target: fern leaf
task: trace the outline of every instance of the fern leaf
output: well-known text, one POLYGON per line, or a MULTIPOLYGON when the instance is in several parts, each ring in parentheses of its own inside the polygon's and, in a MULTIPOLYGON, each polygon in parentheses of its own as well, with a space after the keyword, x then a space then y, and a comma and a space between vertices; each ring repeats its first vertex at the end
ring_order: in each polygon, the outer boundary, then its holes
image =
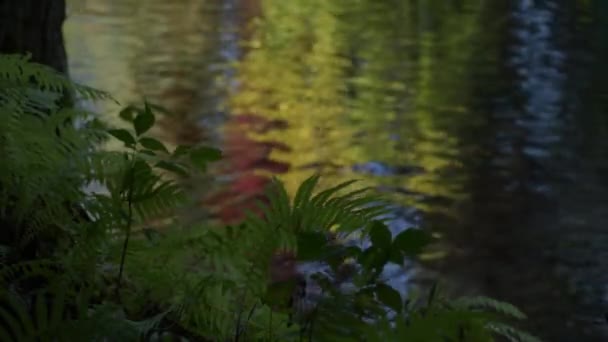
POLYGON ((49 278, 56 274, 56 267, 54 263, 49 260, 38 259, 40 260, 29 261, 8 265, 0 265, 0 284, 4 287, 22 280, 38 276, 42 276, 46 278, 49 278))
POLYGON ((505 324, 495 322, 491 322, 486 325, 487 329, 495 334, 506 338, 512 342, 541 342, 541 340, 534 336, 522 331, 505 324))
POLYGON ((294 208, 299 208, 309 201, 313 191, 319 180, 320 176, 319 175, 315 175, 310 177, 303 182, 298 189, 295 196, 293 204, 294 208))
MULTIPOLYGON (((351 180, 338 185, 323 191, 313 197, 310 202, 311 205, 321 205, 326 202, 329 198, 341 190, 357 182, 356 180, 351 180)), ((368 190, 364 188, 356 191, 354 193, 364 192, 368 190)))
MULTIPOLYGON (((31 62, 31 55, 0 55, 0 79, 14 86, 21 86, 26 85, 35 86, 39 89, 48 92, 61 93, 65 90, 76 93, 85 99, 96 100, 114 100, 107 92, 101 91, 85 86, 74 83, 66 77, 58 72, 47 66, 31 62)), ((9 98, 16 98, 13 95, 9 98)))
POLYGON ((526 319, 526 316, 523 312, 513 305, 508 303, 499 301, 494 299, 481 296, 475 297, 465 297, 454 300, 451 304, 461 308, 468 309, 491 309, 499 313, 513 318, 520 319, 526 319))

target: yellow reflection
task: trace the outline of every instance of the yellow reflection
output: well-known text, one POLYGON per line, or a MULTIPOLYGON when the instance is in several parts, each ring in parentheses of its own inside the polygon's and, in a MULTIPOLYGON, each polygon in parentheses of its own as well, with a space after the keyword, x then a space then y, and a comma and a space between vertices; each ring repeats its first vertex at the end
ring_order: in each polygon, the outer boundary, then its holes
POLYGON ((302 166, 333 163, 339 167, 326 175, 333 183, 357 176, 349 168, 354 164, 375 161, 397 166, 410 165, 423 168, 427 172, 408 177, 387 177, 380 179, 360 175, 368 183, 386 183, 430 195, 462 200, 462 187, 466 179, 456 180, 456 186, 441 175, 442 170, 462 169, 459 130, 469 124, 467 102, 471 92, 466 80, 472 46, 479 33, 480 1, 465 1, 463 10, 453 11, 443 2, 381 2, 369 0, 348 1, 297 0, 293 1, 263 0, 263 16, 256 23, 256 30, 247 54, 238 67, 240 87, 229 99, 233 110, 289 121, 289 129, 261 134, 254 138, 287 143, 293 151, 273 152, 273 158, 290 163, 293 170, 281 176, 291 191, 313 170, 300 170, 302 166))

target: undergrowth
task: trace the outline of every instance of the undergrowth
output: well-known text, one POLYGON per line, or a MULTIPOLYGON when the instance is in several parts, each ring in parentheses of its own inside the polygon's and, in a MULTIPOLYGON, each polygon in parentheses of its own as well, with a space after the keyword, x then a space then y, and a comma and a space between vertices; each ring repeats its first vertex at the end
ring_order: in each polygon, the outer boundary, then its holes
POLYGON ((428 295, 418 298, 404 298, 380 277, 386 263, 403 264, 406 258, 414 258, 432 238, 422 230, 409 229, 394 237, 380 218, 389 208, 366 189, 351 189, 352 181, 317 192, 318 175, 305 180, 292 200, 279 180, 275 180, 267 195, 268 202, 260 203, 261 215, 249 213, 242 224, 220 228, 203 222, 185 224, 175 213, 190 201, 184 183, 221 157, 220 151, 206 146, 179 146, 171 149, 148 134, 155 122, 157 108, 149 103, 127 107, 118 114, 132 129, 107 128, 94 114, 61 103, 67 93, 77 100, 113 100, 108 94, 72 82, 49 68, 29 62, 28 56, 0 56, 0 283, 0 341, 150 341, 174 339, 190 341, 493 341, 498 335, 513 341, 537 341, 535 338, 504 323, 505 319, 525 319, 524 314, 511 305, 484 297, 447 299, 434 286, 428 295), (278 252, 296 256, 299 262, 322 262, 331 270, 285 281, 273 280, 271 266, 278 252), (333 236, 348 237, 356 232, 372 242, 367 248, 337 243, 333 236), (124 143, 122 150, 110 151, 98 147, 110 138, 124 143), (346 268, 350 290, 344 290, 342 276, 346 268), (89 184, 97 184, 103 191, 84 191, 89 184), (313 287, 317 289, 315 298, 303 292, 313 287), (153 222, 165 222, 163 228, 150 228, 153 222))

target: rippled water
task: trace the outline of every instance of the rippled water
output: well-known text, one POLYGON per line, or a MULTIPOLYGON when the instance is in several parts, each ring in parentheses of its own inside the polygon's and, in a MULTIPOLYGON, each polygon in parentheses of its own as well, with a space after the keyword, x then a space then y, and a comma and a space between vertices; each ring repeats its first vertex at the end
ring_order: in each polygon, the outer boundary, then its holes
POLYGON ((392 229, 399 230, 415 225, 440 233, 443 241, 424 255, 425 266, 459 285, 453 291, 482 293, 515 302, 530 314, 533 328, 550 341, 603 340, 608 308, 608 177, 608 65, 608 1, 457 0, 383 1, 371 0, 248 0, 108 1, 82 0, 70 15, 65 29, 72 77, 111 92, 125 103, 145 96, 177 113, 158 133, 171 142, 212 141, 226 150, 224 190, 213 197, 219 218, 234 219, 263 189, 270 174, 279 174, 291 191, 312 172, 322 172, 325 185, 357 177, 382 192, 398 207, 392 229), (250 20, 261 13, 265 16, 253 26, 250 20))

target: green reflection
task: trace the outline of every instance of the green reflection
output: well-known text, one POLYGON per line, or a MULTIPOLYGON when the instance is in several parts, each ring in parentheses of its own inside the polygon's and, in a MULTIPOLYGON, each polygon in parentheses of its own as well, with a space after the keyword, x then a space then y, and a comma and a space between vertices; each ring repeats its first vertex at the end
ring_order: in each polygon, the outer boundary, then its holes
MULTIPOLYGON (((222 172, 238 174, 227 178, 230 190, 215 197, 212 204, 227 207, 223 216, 233 219, 258 197, 268 180, 253 172, 278 172, 291 192, 314 171, 322 172, 325 185, 360 177, 365 185, 388 187, 390 200, 425 211, 424 224, 440 230, 445 241, 460 247, 464 252, 446 249, 450 254, 442 271, 464 274, 470 287, 486 286, 500 297, 514 296, 522 302, 555 303, 552 279, 543 273, 552 267, 536 254, 553 240, 570 240, 566 233, 579 237, 588 229, 588 241, 602 241, 597 234, 608 216, 605 209, 608 121, 607 67, 605 61, 608 56, 608 0, 561 1, 467 0, 132 0, 72 0, 79 4, 66 25, 70 69, 76 79, 114 93, 123 103, 147 97, 177 113, 164 125, 163 136, 173 142, 195 142, 215 133, 221 134, 228 162, 222 172), (549 59, 565 55, 564 70, 559 63, 532 64, 531 76, 522 74, 535 57, 524 52, 541 46, 549 59), (203 130, 197 122, 213 117, 220 108, 230 114, 220 129, 203 130), (554 86, 556 93, 547 95, 540 89, 522 90, 531 79, 546 88, 563 74, 565 83, 554 86), (352 170, 354 165, 388 166, 375 175, 352 170), (237 55, 226 57, 225 52, 238 46, 225 35, 235 34, 244 40, 237 55), (226 87, 232 79, 227 61, 238 58, 234 89, 226 87), (515 18, 516 9, 526 2, 531 8, 521 11, 534 26, 515 18), (535 193, 535 187, 555 187, 548 195, 535 193), (523 281, 517 281, 523 264, 528 268, 523 281), (558 212, 543 207, 549 202, 559 208, 558 212), (557 135, 560 141, 553 144, 546 135, 557 135), (567 186, 556 185, 563 179, 574 179, 567 186), (529 148, 541 153, 536 156, 525 154, 529 148), (545 124, 549 129, 534 129, 545 124)), ((583 246, 571 253, 578 255, 584 249, 597 260, 597 250, 583 246)), ((541 318, 559 308, 546 306, 541 318)), ((443 256, 443 250, 427 258, 443 256)))
MULTIPOLYGON (((295 1, 265 0, 263 17, 257 22, 256 33, 249 43, 250 50, 239 66, 240 89, 230 99, 235 112, 251 112, 271 118, 287 119, 291 127, 285 131, 277 131, 259 138, 287 142, 293 150, 287 153, 275 153, 275 158, 291 163, 293 171, 281 176, 292 191, 309 171, 298 171, 301 166, 313 164, 336 164, 345 167, 327 175, 331 182, 341 181, 354 176, 349 167, 354 164, 375 161, 398 166, 416 166, 428 171, 411 177, 389 176, 381 182, 429 195, 457 199, 467 198, 464 189, 468 176, 462 168, 461 138, 481 123, 467 110, 472 88, 469 81, 477 40, 488 29, 481 26, 482 1, 345 1, 295 1), (445 175, 447 169, 453 174, 447 182, 445 175)), ((377 182, 377 178, 367 177, 367 182, 377 182)))

